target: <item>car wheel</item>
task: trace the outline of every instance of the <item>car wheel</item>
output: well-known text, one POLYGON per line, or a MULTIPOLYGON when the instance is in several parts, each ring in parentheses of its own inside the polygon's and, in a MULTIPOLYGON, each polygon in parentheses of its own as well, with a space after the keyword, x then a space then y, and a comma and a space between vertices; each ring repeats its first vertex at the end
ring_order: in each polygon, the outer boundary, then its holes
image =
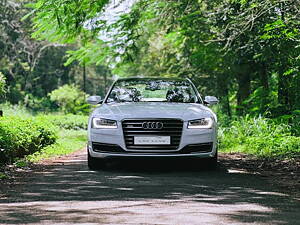
POLYGON ((106 168, 106 164, 104 159, 99 159, 91 156, 88 150, 88 166, 90 170, 95 170, 104 169, 106 168))
POLYGON ((218 165, 218 150, 215 154, 215 156, 211 158, 206 159, 206 164, 209 169, 216 169, 218 165))

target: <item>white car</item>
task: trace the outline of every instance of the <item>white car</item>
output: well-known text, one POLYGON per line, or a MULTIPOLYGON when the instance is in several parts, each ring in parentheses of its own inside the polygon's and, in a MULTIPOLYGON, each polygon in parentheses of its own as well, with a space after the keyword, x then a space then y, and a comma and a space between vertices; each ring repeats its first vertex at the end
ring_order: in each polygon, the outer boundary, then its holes
POLYGON ((149 157, 180 158, 184 157, 189 158, 206 158, 206 160, 213 168, 217 163, 217 118, 215 113, 206 106, 218 103, 217 98, 212 96, 206 96, 203 101, 197 90, 191 81, 187 79, 167 78, 128 78, 117 80, 112 86, 103 101, 100 96, 90 96, 87 100, 88 103, 96 105, 102 104, 94 110, 89 119, 88 130, 88 165, 90 169, 99 169, 105 166, 106 159, 112 158, 131 157, 149 157))

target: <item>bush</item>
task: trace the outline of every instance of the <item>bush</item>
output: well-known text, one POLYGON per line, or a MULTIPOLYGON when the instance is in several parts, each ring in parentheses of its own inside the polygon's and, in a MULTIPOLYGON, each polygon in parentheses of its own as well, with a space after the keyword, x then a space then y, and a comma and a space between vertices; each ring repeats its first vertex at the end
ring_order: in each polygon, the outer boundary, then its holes
POLYGON ((0 156, 0 164, 4 164, 8 162, 13 162, 15 159, 24 157, 26 155, 31 154, 42 149, 44 147, 53 144, 57 139, 55 127, 48 122, 47 121, 37 120, 30 118, 23 119, 23 118, 15 116, 6 117, 0 118, 0 147, 1 151, 0 156))
POLYGON ((221 128, 219 130, 220 149, 224 151, 237 152, 243 152, 253 154, 264 157, 295 157, 300 156, 300 137, 292 136, 290 126, 285 124, 278 124, 273 120, 261 117, 253 118, 246 116, 247 117, 240 118, 232 122, 229 127, 221 128))
POLYGON ((33 115, 31 111, 30 111, 23 105, 22 104, 12 105, 10 103, 6 102, 7 103, 0 104, 0 109, 3 110, 4 114, 4 116, 18 116, 23 118, 26 117, 26 118, 34 116, 33 115))
POLYGON ((89 113, 90 111, 90 105, 85 102, 87 95, 83 92, 77 87, 73 85, 65 85, 51 92, 49 96, 50 96, 51 101, 52 101, 56 102, 61 109, 65 114, 71 113, 72 114, 80 114, 85 115, 89 113))
POLYGON ((296 136, 300 136, 300 110, 295 110, 290 113, 291 114, 286 115, 282 115, 273 119, 277 123, 281 123, 290 124, 291 128, 291 130, 292 134, 296 136))
POLYGON ((59 131, 59 137, 56 143, 52 145, 46 147, 39 151, 27 156, 26 159, 27 160, 31 162, 35 162, 48 158, 55 156, 64 155, 68 154, 77 150, 81 149, 85 146, 87 141, 86 132, 83 130, 65 130, 63 129, 59 131))
POLYGON ((48 115, 38 116, 38 119, 41 120, 47 121, 52 124, 62 129, 73 130, 87 129, 88 118, 87 116, 79 115, 74 115, 71 114, 67 115, 48 115))
POLYGON ((33 112, 48 112, 46 113, 57 111, 58 107, 53 101, 51 101, 49 96, 41 98, 36 97, 31 94, 27 94, 24 99, 24 103, 23 103, 27 110, 29 110, 33 112))
POLYGON ((20 83, 16 83, 15 85, 10 85, 7 87, 6 98, 11 104, 18 104, 22 102, 26 95, 24 91, 22 91, 22 88, 20 83))
POLYGON ((6 84, 4 75, 0 72, 0 97, 6 92, 5 85, 6 84))

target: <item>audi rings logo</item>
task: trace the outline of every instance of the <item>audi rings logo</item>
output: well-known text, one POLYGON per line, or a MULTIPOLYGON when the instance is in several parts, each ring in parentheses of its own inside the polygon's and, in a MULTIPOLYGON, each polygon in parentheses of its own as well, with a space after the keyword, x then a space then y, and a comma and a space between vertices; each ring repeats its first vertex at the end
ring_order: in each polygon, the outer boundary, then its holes
POLYGON ((162 129, 163 127, 163 123, 161 122, 143 122, 142 126, 144 130, 145 129, 162 129))

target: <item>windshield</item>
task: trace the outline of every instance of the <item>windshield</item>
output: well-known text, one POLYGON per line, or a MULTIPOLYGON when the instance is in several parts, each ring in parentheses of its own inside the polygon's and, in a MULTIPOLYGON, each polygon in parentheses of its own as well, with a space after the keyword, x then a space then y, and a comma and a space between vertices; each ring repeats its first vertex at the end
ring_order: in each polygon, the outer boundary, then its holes
POLYGON ((188 103, 197 103, 198 99, 194 89, 189 81, 177 81, 155 80, 140 80, 125 80, 117 81, 113 87, 107 99, 107 103, 116 102, 118 103, 123 102, 165 102, 188 103))

